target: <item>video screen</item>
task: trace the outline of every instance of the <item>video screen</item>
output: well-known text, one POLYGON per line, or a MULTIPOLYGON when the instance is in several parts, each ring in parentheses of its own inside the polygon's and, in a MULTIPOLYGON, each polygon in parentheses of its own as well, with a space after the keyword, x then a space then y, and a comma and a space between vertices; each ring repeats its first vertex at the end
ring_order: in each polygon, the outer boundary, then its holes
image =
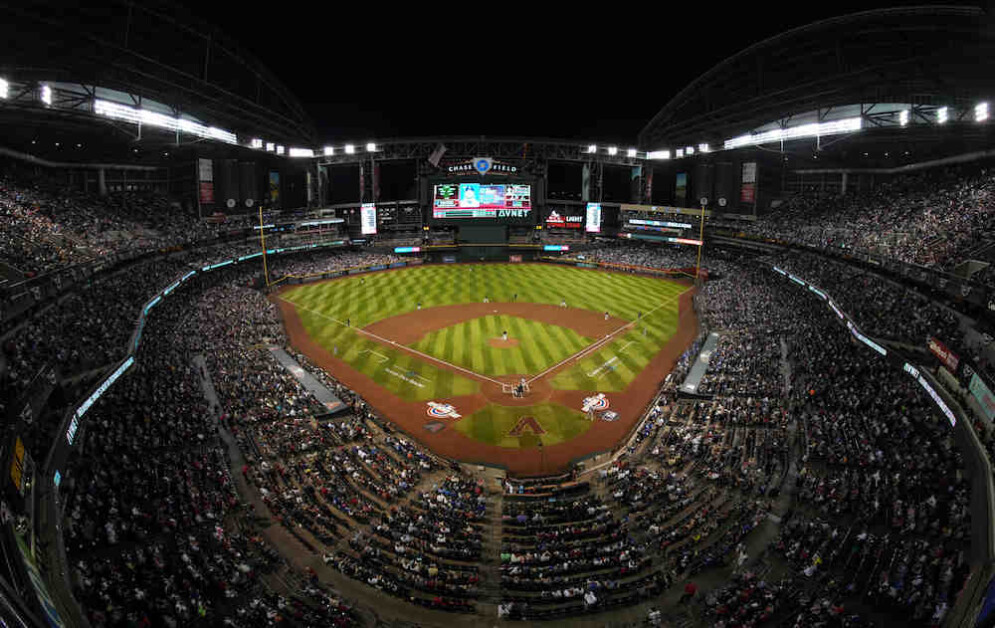
POLYGON ((434 185, 433 210, 433 218, 437 220, 485 218, 491 219, 512 218, 528 218, 532 209, 531 200, 531 185, 525 184, 443 183, 434 185))

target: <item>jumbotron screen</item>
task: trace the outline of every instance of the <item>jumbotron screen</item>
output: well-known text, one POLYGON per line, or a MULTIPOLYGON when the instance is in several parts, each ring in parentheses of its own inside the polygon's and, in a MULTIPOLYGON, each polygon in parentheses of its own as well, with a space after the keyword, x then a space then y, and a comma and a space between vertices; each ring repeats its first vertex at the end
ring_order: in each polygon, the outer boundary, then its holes
POLYGON ((527 184, 442 183, 434 185, 433 218, 439 220, 484 218, 489 219, 516 218, 528 218, 531 211, 531 185, 527 184))

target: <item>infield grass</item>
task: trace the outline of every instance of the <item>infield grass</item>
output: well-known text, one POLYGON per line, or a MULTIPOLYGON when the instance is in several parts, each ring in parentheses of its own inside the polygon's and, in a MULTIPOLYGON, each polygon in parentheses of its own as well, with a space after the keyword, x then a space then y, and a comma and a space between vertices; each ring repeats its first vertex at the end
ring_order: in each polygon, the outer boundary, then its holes
POLYGON ((420 351, 484 375, 497 376, 520 374, 535 374, 575 354, 593 341, 570 329, 514 316, 500 315, 488 315, 457 324, 428 334, 411 346, 420 351), (517 342, 517 346, 509 347, 500 346, 504 341, 500 340, 503 331, 507 331, 510 339, 517 342), (490 339, 498 339, 498 347, 492 346, 490 339))

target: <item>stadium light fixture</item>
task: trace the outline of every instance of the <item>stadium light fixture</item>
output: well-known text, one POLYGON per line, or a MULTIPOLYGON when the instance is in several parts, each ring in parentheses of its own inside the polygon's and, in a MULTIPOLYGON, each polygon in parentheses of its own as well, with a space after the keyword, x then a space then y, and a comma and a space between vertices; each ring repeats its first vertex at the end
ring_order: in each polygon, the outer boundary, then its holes
POLYGON ((9 84, 7 80, 0 78, 0 98, 7 99, 9 95, 9 84))
POLYGON ((367 152, 376 152, 377 148, 376 144, 372 142, 366 144, 366 148, 367 152))
POLYGON ((284 155, 286 151, 285 147, 282 145, 277 145, 276 148, 276 154, 279 155, 284 155))
POLYGON ((618 151, 618 148, 614 146, 610 146, 612 147, 608 147, 608 154, 612 156, 616 155, 618 151))
POLYGON ((296 158, 309 158, 314 157, 314 150, 307 148, 289 148, 289 157, 296 158))
POLYGON ((904 127, 908 125, 910 117, 910 113, 908 109, 904 109, 899 112, 899 121, 901 126, 904 127))
POLYGON ((345 147, 345 153, 351 155, 355 153, 355 146, 351 144, 346 144, 345 147))
POLYGON ((276 148, 276 147, 275 143, 270 142, 266 142, 266 151, 269 152, 275 152, 276 148))
POLYGON ((233 133, 214 127, 208 127, 192 120, 168 116, 160 113, 144 109, 140 109, 114 102, 103 100, 95 100, 93 105, 95 114, 140 125, 145 125, 172 131, 180 131, 206 139, 213 139, 231 144, 237 144, 237 136, 233 133))
POLYGON ((949 114, 948 107, 944 106, 937 109, 937 121, 939 124, 943 124, 947 122, 949 118, 949 114))
POLYGON ((693 155, 695 151, 694 147, 693 146, 689 146, 685 148, 685 154, 689 156, 693 155))
POLYGON ((592 154, 597 152, 597 146, 594 144, 590 144, 592 145, 588 145, 586 153, 587 152, 588 154, 592 154))
POLYGON ((745 135, 725 141, 724 148, 728 150, 750 145, 758 145, 777 141, 790 140, 811 137, 817 137, 848 133, 859 131, 862 127, 862 118, 856 117, 821 123, 815 123, 745 135))
POLYGON ((975 122, 982 122, 986 121, 989 117, 989 107, 988 102, 983 102, 975 105, 975 122))
POLYGON ((47 105, 51 106, 53 99, 51 86, 47 85, 42 85, 40 93, 42 102, 47 105))
POLYGON ((637 156, 637 151, 635 148, 631 148, 627 150, 627 155, 629 158, 633 158, 637 156))
POLYGON ((708 143, 700 143, 698 146, 698 151, 701 153, 708 153, 709 151, 709 147, 708 143))
POLYGON ((334 154, 334 147, 330 146, 326 146, 323 148, 323 152, 324 156, 333 156, 334 154))
POLYGON ((261 139, 255 138, 257 139, 252 139, 251 143, 251 147, 255 149, 261 149, 263 146, 263 140, 261 139))
POLYGON ((650 159, 662 160, 671 159, 671 154, 669 150, 657 150, 648 152, 647 155, 650 159))
POLYGON ((683 158, 684 156, 684 149, 676 149, 675 153, 675 157, 678 158, 683 158))

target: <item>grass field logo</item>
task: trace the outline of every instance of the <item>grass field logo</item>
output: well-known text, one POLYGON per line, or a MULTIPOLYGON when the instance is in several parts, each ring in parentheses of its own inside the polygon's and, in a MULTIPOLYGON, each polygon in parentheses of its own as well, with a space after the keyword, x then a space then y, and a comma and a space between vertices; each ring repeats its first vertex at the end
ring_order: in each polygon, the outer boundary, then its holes
POLYGON ((610 407, 610 403, 604 393, 600 393, 597 395, 585 398, 583 402, 582 409, 583 412, 588 413, 606 410, 610 407))
POLYGON ((444 418, 459 419, 461 416, 452 405, 439 403, 432 401, 427 404, 428 406, 427 413, 430 417, 439 419, 444 418))
POLYGON ((508 436, 516 437, 524 435, 527 430, 536 435, 546 434, 546 432, 537 421, 535 417, 531 416, 521 416, 513 428, 508 432, 508 436))

